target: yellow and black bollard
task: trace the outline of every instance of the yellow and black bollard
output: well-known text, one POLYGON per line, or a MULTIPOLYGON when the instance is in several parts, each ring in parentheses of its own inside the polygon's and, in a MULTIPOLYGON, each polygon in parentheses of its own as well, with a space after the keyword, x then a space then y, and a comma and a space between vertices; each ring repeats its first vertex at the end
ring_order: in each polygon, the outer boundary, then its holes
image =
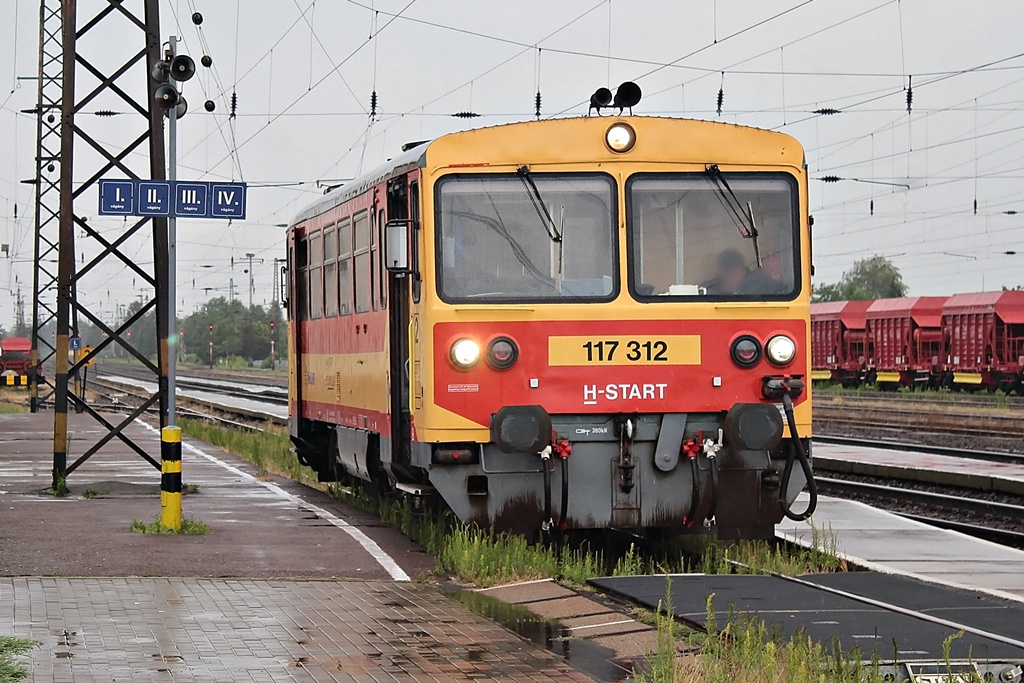
POLYGON ((179 532, 182 524, 182 478, 181 455, 181 429, 177 427, 164 427, 161 432, 162 477, 161 482, 161 525, 179 532))

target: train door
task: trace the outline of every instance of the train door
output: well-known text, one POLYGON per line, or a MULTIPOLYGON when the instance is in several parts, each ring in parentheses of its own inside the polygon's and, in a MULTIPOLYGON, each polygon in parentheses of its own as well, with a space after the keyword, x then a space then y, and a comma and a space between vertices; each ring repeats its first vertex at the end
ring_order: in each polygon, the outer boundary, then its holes
POLYGON ((302 375, 303 371, 302 356, 302 321, 306 319, 305 308, 308 294, 305 280, 308 261, 307 243, 304 235, 299 235, 299 229, 293 229, 290 233, 288 245, 288 257, 286 269, 287 285, 284 292, 285 306, 289 322, 288 329, 288 365, 290 394, 293 401, 289 408, 289 428, 290 436, 299 437, 299 423, 302 417, 302 375))
MULTIPOLYGON (((391 461, 398 463, 410 463, 411 421, 409 391, 411 373, 408 332, 410 319, 411 277, 388 273, 388 320, 390 391, 391 439, 391 461)), ((408 178, 404 175, 387 181, 387 220, 392 221, 410 219, 408 178)), ((382 459, 388 460, 387 453, 382 452, 382 459)))

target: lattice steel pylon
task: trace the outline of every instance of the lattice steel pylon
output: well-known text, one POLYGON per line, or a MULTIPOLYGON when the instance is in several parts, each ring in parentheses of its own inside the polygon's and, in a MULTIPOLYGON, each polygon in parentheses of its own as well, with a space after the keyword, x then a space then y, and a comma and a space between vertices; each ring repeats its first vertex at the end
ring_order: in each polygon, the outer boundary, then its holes
MULTIPOLYGON (((61 113, 63 53, 61 9, 59 0, 40 0, 38 81, 37 102, 36 108, 23 113, 35 113, 37 120, 36 171, 34 178, 24 181, 36 185, 34 252, 35 265, 33 281, 32 330, 31 336, 33 368, 43 365, 51 367, 56 347, 47 330, 53 330, 57 316, 56 307, 57 261, 59 234, 59 175, 55 170, 60 161, 60 117, 61 113)), ((41 402, 53 397, 53 384, 30 372, 31 412, 37 412, 41 402), (49 392, 41 397, 41 390, 49 392)))
POLYGON ((58 250, 54 388, 53 486, 63 488, 66 477, 114 438, 118 438, 159 470, 161 464, 124 433, 124 428, 155 404, 159 404, 162 427, 167 421, 167 315, 168 249, 167 220, 162 218, 125 219, 123 224, 95 218, 100 177, 165 179, 164 125, 162 112, 153 104, 156 82, 150 77, 151 65, 163 58, 159 29, 159 0, 110 0, 86 3, 90 9, 99 6, 98 12, 79 22, 77 0, 62 0, 60 6, 62 29, 62 81, 60 131, 58 250), (115 425, 91 406, 87 397, 68 390, 70 384, 84 365, 114 342, 152 371, 157 390, 115 425), (109 324, 87 303, 90 296, 108 302, 111 282, 130 277, 135 289, 139 279, 154 292, 129 319, 109 324), (68 464, 68 404, 91 416, 108 431, 68 464), (69 360, 69 336, 78 317, 87 320, 106 336, 88 355, 69 360), (155 311, 157 364, 132 343, 130 329, 151 311, 155 311), (138 255, 151 242, 154 257, 150 269, 138 255), (84 236, 76 251, 76 230, 84 236), (107 288, 106 300, 99 290, 107 288))

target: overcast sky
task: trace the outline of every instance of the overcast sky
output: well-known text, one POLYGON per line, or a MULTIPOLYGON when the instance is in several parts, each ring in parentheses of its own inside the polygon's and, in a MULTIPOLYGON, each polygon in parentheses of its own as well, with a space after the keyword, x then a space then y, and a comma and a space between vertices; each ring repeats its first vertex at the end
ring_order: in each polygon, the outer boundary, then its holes
MULTIPOLYGON (((226 296, 232 278, 239 298, 248 301, 247 253, 254 253, 255 303, 271 301, 272 259, 284 256, 282 225, 330 185, 393 157, 403 142, 426 139, 461 129, 533 118, 534 93, 543 92, 542 116, 583 115, 592 90, 636 78, 645 94, 635 113, 705 118, 786 131, 804 143, 812 179, 839 175, 839 183, 811 182, 811 209, 816 218, 814 254, 818 282, 834 282, 855 259, 880 253, 899 265, 913 295, 935 295, 1024 284, 1024 247, 1019 238, 1024 217, 1024 3, 1012 0, 973 3, 949 0, 600 0, 519 0, 515 2, 434 0, 170 0, 161 3, 162 34, 183 36, 183 50, 198 60, 206 45, 216 68, 202 72, 184 87, 192 111, 180 121, 180 179, 243 179, 251 185, 246 222, 179 221, 178 312, 187 315, 211 296, 226 296), (369 126, 370 92, 377 89, 378 118, 369 126), (201 33, 189 20, 194 9, 204 14, 201 33), (228 119, 231 92, 237 92, 237 118, 228 119), (464 110, 482 115, 469 121, 450 116, 464 110), (842 112, 828 117, 811 113, 825 106, 842 112), (911 112, 907 113, 907 83, 914 85, 911 112), (212 115, 202 110, 207 97, 218 105, 212 115), (719 87, 724 94, 721 116, 715 110, 719 87)), ((33 193, 22 181, 34 173, 35 119, 18 111, 35 106, 35 81, 37 55, 38 3, 32 0, 0 0, 0 242, 12 245, 9 259, 0 258, 0 324, 11 325, 17 287, 31 300, 33 193)), ((138 295, 129 270, 110 263, 81 285, 78 293, 107 318, 138 295)), ((128 46, 138 50, 140 33, 112 24, 81 43, 79 53, 109 69, 128 46)), ((143 118, 125 115, 99 121, 86 113, 81 121, 107 142, 117 142, 143 118)), ((91 191, 78 208, 111 240, 124 228, 123 220, 95 217, 96 196, 91 191)), ((83 180, 97 168, 97 158, 79 150, 75 178, 83 180)), ((152 248, 140 240, 125 246, 137 263, 152 262, 152 248)), ((80 0, 80 16, 90 16, 102 3, 80 0)), ((96 246, 82 240, 78 260, 95 255, 96 246)), ((124 104, 108 100, 90 107, 126 111, 124 104)))

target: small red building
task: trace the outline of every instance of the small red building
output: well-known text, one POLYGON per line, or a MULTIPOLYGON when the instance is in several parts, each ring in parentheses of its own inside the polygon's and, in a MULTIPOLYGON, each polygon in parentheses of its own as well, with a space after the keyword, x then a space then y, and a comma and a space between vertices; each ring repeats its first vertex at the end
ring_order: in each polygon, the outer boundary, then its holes
POLYGON ((870 354, 870 345, 866 330, 866 312, 872 301, 835 301, 811 304, 812 372, 812 379, 838 382, 845 386, 856 386, 864 382, 868 358, 870 354))
POLYGON ((866 311, 867 331, 872 351, 868 361, 869 370, 880 387, 891 388, 902 386, 922 388, 938 386, 946 356, 942 328, 942 308, 948 297, 906 297, 878 300, 872 303, 866 311))
POLYGON ((984 388, 990 391, 1000 389, 1006 392, 1021 390, 1021 376, 1024 365, 1024 291, 999 291, 952 295, 942 309, 944 331, 949 335, 945 382, 953 388, 984 388))

